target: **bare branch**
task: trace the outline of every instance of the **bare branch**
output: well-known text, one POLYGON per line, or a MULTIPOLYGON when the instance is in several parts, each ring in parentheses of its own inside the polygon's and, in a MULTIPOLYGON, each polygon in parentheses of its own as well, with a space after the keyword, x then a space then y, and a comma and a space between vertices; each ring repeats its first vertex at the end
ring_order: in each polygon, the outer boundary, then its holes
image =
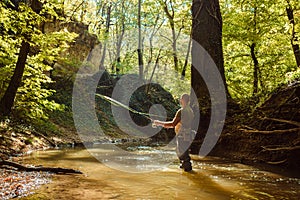
POLYGON ((221 24, 221 22, 216 15, 217 11, 216 13, 216 8, 213 4, 211 7, 211 10, 214 12, 212 13, 207 7, 206 10, 212 18, 213 18, 217 21, 220 26, 221 24))
POLYGON ((268 120, 280 122, 285 123, 291 124, 296 126, 300 127, 300 123, 295 121, 286 120, 284 119, 270 118, 265 117, 260 119, 264 120, 268 120))
POLYGON ((161 34, 160 35, 160 36, 166 39, 170 42, 172 43, 173 41, 168 37, 161 34))
POLYGON ((267 131, 253 130, 239 129, 242 131, 249 133, 253 133, 268 134, 274 134, 289 133, 296 132, 300 131, 300 128, 294 128, 290 129, 278 130, 267 131))
POLYGON ((264 146, 262 146, 264 152, 265 151, 289 151, 296 150, 300 149, 300 146, 289 146, 283 147, 271 148, 264 146))

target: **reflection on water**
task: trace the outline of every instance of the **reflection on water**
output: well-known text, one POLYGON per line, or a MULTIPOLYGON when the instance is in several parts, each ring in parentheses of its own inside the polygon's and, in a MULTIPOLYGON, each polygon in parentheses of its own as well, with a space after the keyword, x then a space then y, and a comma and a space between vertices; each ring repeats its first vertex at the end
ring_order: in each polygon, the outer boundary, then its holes
POLYGON ((176 154, 173 148, 168 147, 158 148, 153 148, 145 146, 141 146, 133 148, 134 147, 129 147, 129 151, 121 150, 113 144, 98 144, 88 149, 88 150, 91 155, 102 163, 114 169, 126 172, 135 173, 142 173, 159 170, 166 167, 176 159, 176 154))
MULTIPOLYGON (((230 199, 300 199, 300 180, 298 179, 284 177, 277 174, 259 170, 255 168, 240 164, 232 163, 218 158, 208 157, 199 161, 193 161, 194 170, 190 173, 184 172, 180 169, 174 151, 165 150, 165 157, 169 157, 171 163, 167 166, 160 166, 156 159, 152 161, 152 167, 158 170, 146 173, 130 173, 109 168, 90 155, 87 150, 79 149, 67 149, 65 150, 56 150, 37 152, 24 159, 24 162, 29 162, 33 164, 49 166, 55 166, 78 169, 82 171, 86 175, 62 175, 56 176, 51 184, 37 191, 35 195, 23 199, 70 199, 74 200, 79 199, 147 199, 203 199, 207 200, 230 199)), ((161 152, 147 148, 139 148, 137 153, 141 155, 145 155, 145 160, 151 161, 151 154, 161 152)), ((123 159, 132 162, 138 162, 133 156, 124 158, 120 157, 115 159, 123 159)), ((105 153, 105 151, 97 148, 92 151, 99 153, 105 153)))

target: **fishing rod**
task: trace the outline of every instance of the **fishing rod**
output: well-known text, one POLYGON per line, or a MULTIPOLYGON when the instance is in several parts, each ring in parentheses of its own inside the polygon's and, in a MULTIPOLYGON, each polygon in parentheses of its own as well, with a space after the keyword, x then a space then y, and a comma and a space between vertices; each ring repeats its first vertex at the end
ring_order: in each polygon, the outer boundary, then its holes
MULTIPOLYGON (((97 96, 101 98, 106 101, 110 102, 113 105, 119 107, 121 107, 130 111, 133 113, 141 115, 148 119, 152 122, 155 121, 150 117, 153 116, 151 117, 165 118, 165 116, 155 115, 153 114, 140 112, 131 108, 128 106, 127 106, 120 102, 110 97, 104 95, 98 94, 94 94, 97 96)), ((195 138, 195 136, 197 132, 198 131, 192 130, 191 129, 191 133, 193 133, 195 138)), ((157 128, 157 126, 153 124, 152 126, 153 128, 157 128)), ((169 119, 168 117, 167 119, 169 119)))
POLYGON ((113 105, 117 107, 121 107, 127 110, 128 110, 133 113, 136 114, 143 116, 151 121, 152 121, 154 120, 150 117, 155 117, 163 119, 164 117, 165 119, 165 116, 157 115, 148 113, 140 112, 134 109, 129 107, 130 106, 127 106, 120 102, 110 97, 104 95, 98 94, 94 94, 97 96, 101 98, 106 101, 110 102, 113 105))

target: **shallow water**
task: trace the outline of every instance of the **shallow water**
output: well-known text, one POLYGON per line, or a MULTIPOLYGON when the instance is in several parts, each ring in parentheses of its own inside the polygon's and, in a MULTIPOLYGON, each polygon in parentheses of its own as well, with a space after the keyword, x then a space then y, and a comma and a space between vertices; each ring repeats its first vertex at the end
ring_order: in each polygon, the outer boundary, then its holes
MULTIPOLYGON (((59 175, 55 176, 51 184, 46 185, 36 191, 34 195, 22 199, 70 199, 74 200, 79 199, 151 199, 206 199, 204 200, 232 199, 300 199, 300 179, 290 178, 273 173, 260 170, 256 168, 241 164, 233 163, 219 158, 207 157, 198 161, 193 161, 193 171, 188 173, 178 168, 178 162, 173 151, 165 150, 165 157, 169 158, 171 162, 168 166, 160 165, 156 160, 153 164, 155 171, 144 173, 131 173, 110 168, 100 162, 92 156, 87 150, 81 149, 67 149, 63 150, 58 150, 42 151, 36 152, 24 158, 24 162, 40 165, 80 169, 85 175, 59 175)), ((139 154, 143 155, 147 158, 158 151, 147 148, 141 148, 136 150, 139 154)), ((104 152, 104 149, 91 149, 92 153, 99 153, 104 152)), ((129 159, 134 160, 134 156, 129 159)))

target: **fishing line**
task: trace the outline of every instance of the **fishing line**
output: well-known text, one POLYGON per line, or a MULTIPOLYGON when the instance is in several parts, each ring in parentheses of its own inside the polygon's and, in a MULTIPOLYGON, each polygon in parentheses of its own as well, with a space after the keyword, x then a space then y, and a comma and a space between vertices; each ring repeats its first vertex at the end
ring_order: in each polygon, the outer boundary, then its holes
POLYGON ((101 98, 106 101, 110 102, 113 106, 120 107, 121 107, 128 110, 133 113, 136 114, 143 116, 148 119, 152 121, 153 121, 151 117, 164 118, 166 117, 164 116, 163 116, 147 113, 140 112, 131 108, 112 98, 104 95, 98 94, 94 94, 97 96, 101 98))

